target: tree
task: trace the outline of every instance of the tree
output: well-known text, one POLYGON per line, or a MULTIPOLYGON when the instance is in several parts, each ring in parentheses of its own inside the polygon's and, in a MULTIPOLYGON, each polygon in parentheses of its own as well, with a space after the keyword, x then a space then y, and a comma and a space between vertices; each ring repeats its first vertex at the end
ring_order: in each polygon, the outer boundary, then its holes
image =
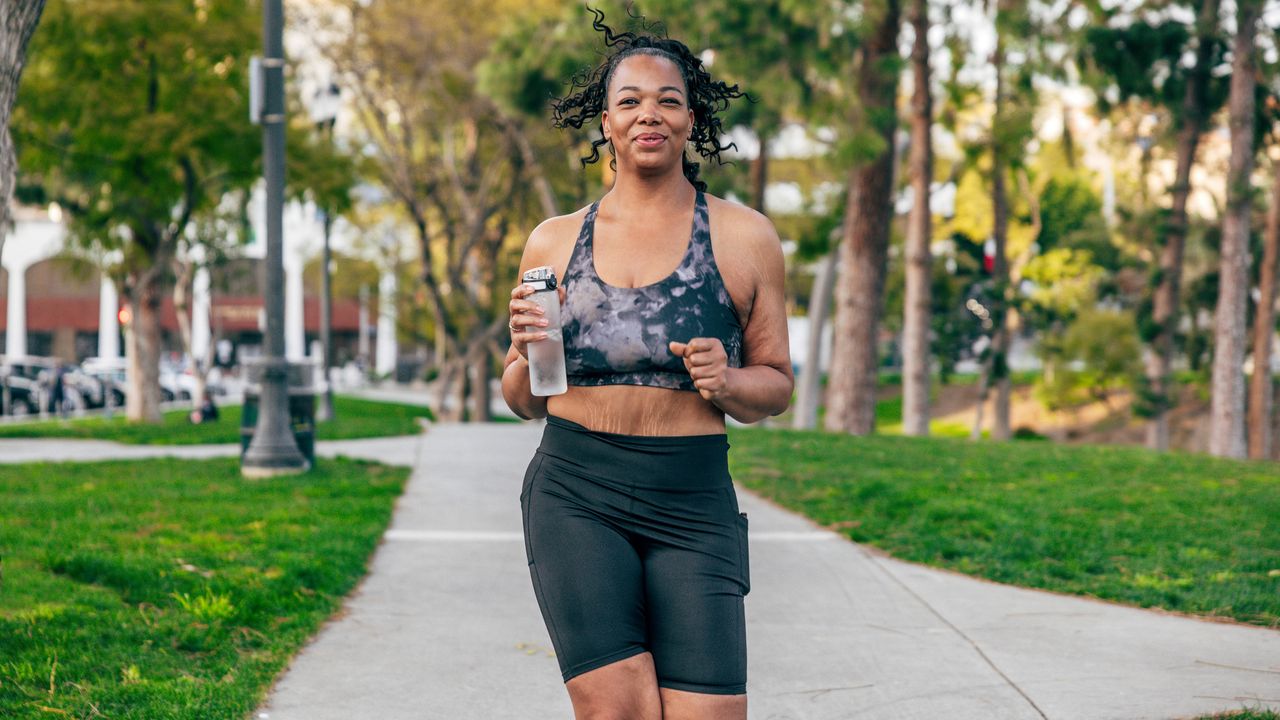
POLYGON ((1275 333, 1275 312, 1277 262, 1280 255, 1280 162, 1272 162, 1273 181, 1271 203, 1267 214, 1262 261, 1259 270, 1259 298, 1256 309, 1253 336, 1253 372, 1250 380, 1248 410, 1248 454, 1251 459, 1270 459, 1272 447, 1272 404, 1273 385, 1270 368, 1271 364, 1273 337, 1275 333))
POLYGON ((10 208, 13 196, 16 170, 16 156, 9 128, 11 111, 18 92, 19 82, 25 66, 28 43, 39 21, 45 5, 45 0, 28 0, 24 2, 6 2, 0 5, 0 258, 11 225, 10 208))
MULTIPOLYGON (((1040 228, 1034 228, 1032 237, 1011 267, 1008 261, 1008 247, 1010 216, 1010 196, 1006 186, 1007 178, 1016 172, 1024 198, 1035 204, 1024 166, 1025 147, 1032 134, 1030 108, 1035 106, 1035 92, 1031 81, 1035 66, 1024 62, 1006 76, 1007 55, 1011 45, 1030 55, 1035 35, 1027 8, 1004 0, 995 0, 996 44, 991 57, 995 76, 995 92, 989 140, 990 148, 993 259, 991 285, 986 311, 991 324, 990 342, 983 352, 975 420, 971 432, 971 439, 980 438, 984 408, 989 390, 994 385, 996 389, 991 437, 1000 440, 1011 439, 1011 383, 1007 360, 1013 334, 1017 328, 1012 326, 1014 297, 1023 269, 1036 249, 1035 240, 1040 228)), ((1032 223, 1039 223, 1038 209, 1031 208, 1032 223)))
POLYGON ((889 236, 894 155, 893 138, 897 123, 895 106, 899 61, 896 42, 900 26, 900 10, 898 0, 865 3, 864 16, 869 33, 857 53, 857 107, 861 117, 855 119, 854 126, 864 129, 857 138, 865 151, 849 174, 848 201, 840 253, 840 275, 836 290, 837 308, 825 423, 826 429, 868 435, 874 430, 876 389, 878 365, 878 329, 882 312, 889 236))
POLYGON ((512 119, 478 89, 476 71, 501 28, 500 19, 545 10, 545 5, 507 1, 486 5, 460 5, 442 0, 368 3, 334 0, 315 9, 310 21, 318 27, 322 51, 353 93, 361 128, 378 178, 395 198, 417 236, 424 301, 432 312, 436 362, 440 375, 436 407, 443 412, 449 392, 456 384, 461 397, 455 409, 465 417, 468 398, 474 401, 474 419, 487 420, 495 343, 507 333, 505 305, 519 259, 512 222, 527 216, 535 199, 521 170, 523 155, 512 119), (336 23, 323 17, 327 13, 337 18, 336 23))
POLYGON ((903 331, 903 432, 908 435, 929 435, 930 344, 932 263, 930 251, 931 229, 930 189, 933 174, 932 131, 932 100, 930 80, 928 3, 924 0, 913 0, 910 21, 915 34, 911 57, 913 88, 911 123, 911 140, 908 172, 913 193, 913 203, 908 220, 906 247, 906 290, 903 331))
POLYGON ((1246 454, 1244 431, 1244 381, 1241 369, 1245 352, 1245 319, 1247 306, 1249 237, 1252 194, 1249 178, 1254 165, 1255 107, 1257 63, 1255 56, 1255 37, 1262 6, 1261 0, 1237 0, 1236 31, 1232 46, 1233 57, 1229 100, 1231 152, 1227 183, 1228 200, 1223 225, 1218 301, 1216 309, 1209 437, 1209 452, 1217 456, 1243 458, 1246 454))
POLYGON ((1158 263, 1152 274, 1153 295, 1149 303, 1149 320, 1140 317, 1143 339, 1150 343, 1144 382, 1139 386, 1137 412, 1148 417, 1147 444, 1152 449, 1167 450, 1169 445, 1168 411, 1174 403, 1171 379, 1188 223, 1187 201, 1191 191, 1190 176, 1199 144, 1208 119, 1225 98, 1221 82, 1213 80, 1213 69, 1220 64, 1223 48, 1219 35, 1219 0, 1200 0, 1194 3, 1195 25, 1191 30, 1169 15, 1152 22, 1145 17, 1119 18, 1124 21, 1112 26, 1110 14, 1100 14, 1081 47, 1088 78, 1099 90, 1102 109, 1109 109, 1108 95, 1113 92, 1117 101, 1135 99, 1168 110, 1176 136, 1174 181, 1169 190, 1171 206, 1157 229, 1158 263), (1195 59, 1189 66, 1181 60, 1188 54, 1195 59))
POLYGON ((105 0, 89 3, 55 0, 48 4, 42 30, 31 43, 31 64, 21 86, 14 124, 24 176, 69 210, 71 241, 98 254, 118 250, 119 262, 103 270, 115 280, 132 313, 127 338, 129 365, 128 418, 159 423, 160 306, 171 277, 172 260, 194 214, 217 203, 227 191, 246 187, 254 180, 260 138, 247 119, 248 58, 260 45, 259 15, 252 0, 233 0, 209 4, 167 0, 141 4, 125 0, 105 0))

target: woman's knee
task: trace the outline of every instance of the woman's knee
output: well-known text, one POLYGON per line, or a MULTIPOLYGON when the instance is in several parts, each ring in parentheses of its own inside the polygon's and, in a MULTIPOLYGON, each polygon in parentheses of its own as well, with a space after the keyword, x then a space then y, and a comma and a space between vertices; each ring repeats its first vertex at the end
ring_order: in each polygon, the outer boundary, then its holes
POLYGON ((663 720, 745 720, 747 716, 747 694, 716 694, 692 692, 663 687, 660 690, 663 713, 663 720))
POLYGON ((574 677, 566 683, 574 709, 576 720, 662 720, 662 708, 652 656, 646 652, 608 664, 574 677))

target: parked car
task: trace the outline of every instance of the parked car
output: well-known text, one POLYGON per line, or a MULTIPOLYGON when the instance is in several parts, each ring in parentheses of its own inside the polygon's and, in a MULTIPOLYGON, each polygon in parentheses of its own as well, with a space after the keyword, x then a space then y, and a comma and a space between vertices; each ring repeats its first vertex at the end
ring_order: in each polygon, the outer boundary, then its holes
MULTIPOLYGON (((127 391, 127 360, 123 358, 111 358, 89 357, 80 366, 84 373, 101 381, 108 381, 113 388, 117 405, 124 405, 127 391)), ((177 399, 186 401, 191 399, 192 393, 190 389, 184 386, 179 374, 169 368, 168 372, 162 363, 159 381, 161 392, 161 402, 171 402, 177 399)))
POLYGON ((32 405, 38 408, 38 399, 42 388, 50 412, 56 412, 60 409, 53 406, 55 399, 51 390, 59 372, 62 378, 62 411, 100 407, 104 398, 104 392, 100 382, 80 371, 77 366, 65 362, 56 357, 25 356, 0 356, 0 366, 8 377, 26 387, 30 394, 32 405))
POLYGON ((9 375, 4 367, 0 365, 0 415, 22 416, 38 414, 38 387, 35 382, 21 376, 9 375))

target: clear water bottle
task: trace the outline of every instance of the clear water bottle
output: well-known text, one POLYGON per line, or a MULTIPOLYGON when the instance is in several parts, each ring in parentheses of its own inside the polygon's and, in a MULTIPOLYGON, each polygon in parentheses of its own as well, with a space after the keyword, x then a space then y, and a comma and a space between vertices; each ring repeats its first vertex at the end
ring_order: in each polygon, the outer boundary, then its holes
POLYGON ((529 362, 531 391, 534 396, 546 396, 562 394, 567 391, 567 382, 560 312, 560 303, 555 274, 551 265, 529 269, 523 274, 522 282, 533 287, 535 292, 526 298, 537 303, 542 309, 548 324, 543 330, 547 335, 546 339, 527 343, 527 353, 529 362))

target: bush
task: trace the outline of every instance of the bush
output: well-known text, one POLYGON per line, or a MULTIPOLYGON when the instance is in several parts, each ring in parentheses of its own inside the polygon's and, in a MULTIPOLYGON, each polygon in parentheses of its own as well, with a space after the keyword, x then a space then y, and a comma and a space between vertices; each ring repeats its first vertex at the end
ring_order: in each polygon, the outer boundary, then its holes
POLYGON ((1099 309, 1083 311, 1061 337, 1044 339, 1040 351, 1046 369, 1035 387, 1036 397, 1050 410, 1074 408, 1096 401, 1107 402, 1114 391, 1132 389, 1142 373, 1140 343, 1134 318, 1131 312, 1099 309))

